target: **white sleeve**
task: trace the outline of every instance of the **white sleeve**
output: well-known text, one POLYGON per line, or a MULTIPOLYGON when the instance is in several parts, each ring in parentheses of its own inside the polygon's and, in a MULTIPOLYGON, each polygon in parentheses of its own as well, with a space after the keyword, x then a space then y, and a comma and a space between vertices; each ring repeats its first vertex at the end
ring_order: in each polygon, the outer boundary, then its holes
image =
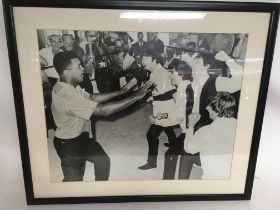
POLYGON ((187 129, 184 143, 184 147, 185 151, 191 154, 194 154, 200 152, 204 150, 205 144, 207 144, 207 138, 209 135, 208 126, 205 126, 201 128, 194 134, 193 132, 193 128, 191 128, 187 129))
POLYGON ((127 53, 123 60, 123 70, 125 71, 130 68, 131 64, 133 63, 135 59, 127 53))
POLYGON ((241 88, 242 80, 243 70, 242 66, 238 64, 232 59, 231 59, 226 62, 226 63, 229 68, 231 72, 232 77, 231 78, 225 77, 218 77, 216 80, 216 90, 219 91, 226 91, 230 93, 232 93, 240 90, 241 88))

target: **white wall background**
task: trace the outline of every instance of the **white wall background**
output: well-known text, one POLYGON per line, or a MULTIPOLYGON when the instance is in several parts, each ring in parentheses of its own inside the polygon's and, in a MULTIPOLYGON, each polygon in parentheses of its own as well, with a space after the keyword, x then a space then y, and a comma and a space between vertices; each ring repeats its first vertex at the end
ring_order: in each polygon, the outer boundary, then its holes
MULTIPOLYGON (((48 210, 53 210, 55 209, 64 210, 78 209, 83 210, 94 209, 98 210, 121 209, 123 210, 135 208, 140 209, 156 209, 167 210, 171 209, 210 210, 280 210, 280 204, 279 200, 280 194, 280 156, 278 155, 280 146, 280 136, 279 132, 280 118, 280 31, 278 34, 274 56, 267 101, 264 119, 260 146, 252 197, 252 201, 229 201, 195 202, 178 202, 144 203, 105 204, 58 205, 32 206, 27 206, 25 200, 25 196, 20 154, 14 105, 9 65, 2 9, 1 4, 0 25, 0 178, 0 210, 15 210, 19 209, 48 210)), ((280 0, 267 0, 266 2, 280 3, 280 0)), ((248 2, 255 2, 259 0, 253 1, 248 0, 248 2)))

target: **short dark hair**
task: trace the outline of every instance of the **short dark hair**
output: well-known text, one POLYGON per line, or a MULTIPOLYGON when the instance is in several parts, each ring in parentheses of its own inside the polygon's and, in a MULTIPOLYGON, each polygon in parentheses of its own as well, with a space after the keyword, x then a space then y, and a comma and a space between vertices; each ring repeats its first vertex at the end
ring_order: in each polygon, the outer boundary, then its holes
POLYGON ((66 37, 71 37, 74 41, 74 38, 72 34, 63 34, 62 36, 62 40, 66 37))
POLYGON ((69 51, 63 51, 65 52, 60 52, 55 55, 53 59, 53 63, 56 70, 59 75, 62 75, 63 71, 67 69, 72 63, 71 59, 75 59, 75 58, 79 59, 75 52, 69 51))
POLYGON ((218 115, 219 117, 232 118, 234 117, 235 113, 236 106, 236 102, 233 96, 230 95, 230 93, 223 91, 219 91, 221 92, 217 92, 215 96, 212 99, 209 105, 218 115))
POLYGON ((161 64, 163 67, 164 63, 164 59, 166 58, 166 54, 165 53, 161 53, 155 56, 156 62, 157 64, 161 64))
POLYGON ((188 46, 192 45, 196 47, 198 45, 193 41, 189 41, 191 42, 187 43, 187 47, 188 46))
POLYGON ((183 74, 183 80, 188 80, 193 81, 192 73, 192 69, 190 65, 189 65, 184 61, 177 58, 174 58, 168 66, 168 69, 174 69, 178 72, 179 71, 183 72, 184 76, 183 74))
POLYGON ((176 69, 178 66, 180 59, 176 58, 173 58, 168 66, 168 69, 176 69))
POLYGON ((138 31, 137 36, 142 35, 143 37, 143 32, 139 32, 138 31))

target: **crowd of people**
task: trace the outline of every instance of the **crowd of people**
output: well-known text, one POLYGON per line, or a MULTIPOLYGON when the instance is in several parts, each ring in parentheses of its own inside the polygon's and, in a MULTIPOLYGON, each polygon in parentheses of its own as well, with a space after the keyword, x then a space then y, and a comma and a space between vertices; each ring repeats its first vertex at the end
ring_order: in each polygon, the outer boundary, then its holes
POLYGON ((55 135, 54 146, 60 158, 65 181, 79 181, 83 180, 86 159, 94 164, 96 180, 108 180, 110 172, 110 158, 96 140, 91 123, 94 116, 103 116, 107 117, 132 105, 139 101, 144 101, 153 105, 153 113, 150 117, 151 126, 147 132, 148 153, 147 162, 137 168, 141 170, 148 170, 157 167, 157 160, 160 134, 165 131, 169 143, 165 143, 166 149, 164 164, 163 179, 174 179, 178 158, 180 158, 178 179, 189 179, 193 165, 201 166, 203 171, 202 179, 226 179, 230 177, 230 171, 234 142, 234 138, 243 70, 242 66, 237 61, 243 51, 245 35, 230 35, 217 34, 213 35, 212 44, 208 41, 206 36, 196 42, 190 40, 184 47, 168 46, 160 39, 157 32, 149 33, 149 41, 144 41, 144 32, 138 32, 136 42, 127 32, 112 32, 84 31, 85 39, 81 40, 78 36, 66 33, 62 35, 54 34, 47 36, 49 46, 39 50, 44 94, 47 129, 56 129, 55 135), (181 133, 178 137, 174 130, 175 126, 181 126, 181 133), (231 45, 227 40, 228 36, 231 40, 231 45))

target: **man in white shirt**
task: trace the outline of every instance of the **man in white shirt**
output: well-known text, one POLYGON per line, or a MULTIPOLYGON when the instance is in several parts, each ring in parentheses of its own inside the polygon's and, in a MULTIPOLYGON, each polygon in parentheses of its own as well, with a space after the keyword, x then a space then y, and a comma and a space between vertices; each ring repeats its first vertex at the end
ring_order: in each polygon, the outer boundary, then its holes
POLYGON ((151 56, 144 56, 142 62, 145 69, 151 71, 150 77, 150 81, 152 81, 156 86, 153 92, 153 116, 151 116, 151 125, 147 133, 147 139, 149 147, 147 163, 137 168, 141 170, 146 170, 158 167, 157 166, 157 159, 159 142, 158 138, 163 131, 166 133, 169 142, 176 140, 176 136, 172 126, 174 126, 174 122, 169 121, 165 120, 157 119, 156 116, 158 112, 169 113, 175 105, 173 98, 169 97, 165 100, 164 94, 170 91, 176 92, 174 85, 172 86, 169 76, 169 72, 159 64, 155 63, 156 59, 155 57, 153 60, 151 56))
POLYGON ((39 51, 41 68, 41 76, 43 89, 44 97, 45 112, 46 120, 47 130, 51 129, 55 129, 55 125, 52 114, 51 109, 52 98, 51 95, 53 85, 57 82, 59 76, 57 72, 53 66, 53 59, 56 54, 61 51, 60 48, 62 43, 61 36, 56 34, 52 34, 47 37, 50 46, 43 48, 39 51))
POLYGON ((88 161, 94 163, 95 173, 95 180, 108 180, 110 169, 110 159, 102 147, 93 137, 90 118, 94 115, 101 116, 107 116, 124 109, 141 99, 148 93, 152 83, 147 83, 136 92, 128 97, 118 101, 107 102, 113 98, 128 92, 137 84, 135 83, 130 83, 118 91, 101 94, 90 94, 82 89, 78 85, 83 79, 83 69, 77 55, 73 52, 69 51, 65 51, 55 55, 54 60, 54 65, 60 77, 60 81, 55 84, 52 94, 52 113, 57 127, 54 140, 54 146, 61 160, 61 165, 64 176, 63 181, 82 181, 85 167, 85 162, 88 161))
POLYGON ((43 63, 44 71, 44 72, 49 78, 53 78, 56 80, 60 77, 53 66, 53 59, 56 54, 61 51, 60 48, 62 44, 61 36, 59 35, 53 34, 47 37, 50 44, 50 47, 43 48, 39 51, 39 55, 43 58, 40 58, 46 62, 40 62, 43 63))
MULTIPOLYGON (((239 94, 241 87, 242 78, 243 72, 243 68, 232 59, 222 50, 215 55, 215 60, 219 62, 223 62, 229 70, 230 75, 222 75, 221 70, 212 66, 208 65, 210 60, 206 53, 201 58, 196 58, 195 65, 193 66, 194 70, 194 80, 192 85, 194 89, 195 96, 194 105, 192 113, 196 114, 200 113, 200 119, 195 125, 195 132, 204 127, 210 124, 213 120, 210 118, 208 110, 206 109, 211 101, 209 101, 212 97, 216 95, 217 91, 225 91, 231 94, 231 96, 234 96, 236 104, 235 108, 234 117, 236 118, 238 110, 238 106, 239 94), (216 69, 216 72, 212 71, 212 69, 216 69), (207 71, 207 75, 205 74, 207 71)), ((195 154, 191 155, 186 153, 181 158, 179 174, 179 179, 188 179, 190 175, 193 164, 200 165, 200 161, 199 154, 195 154)))
POLYGON ((192 154, 200 153, 201 166, 203 171, 202 179, 229 179, 230 177, 232 157, 233 150, 235 137, 236 123, 236 119, 234 118, 235 106, 236 106, 235 99, 227 92, 217 92, 216 96, 212 99, 211 103, 207 107, 207 111, 209 112, 210 118, 214 121, 209 125, 205 126, 201 128, 194 134, 194 127, 195 123, 199 120, 200 116, 196 114, 189 115, 189 127, 186 132, 185 151, 192 154))
POLYGON ((163 179, 174 179, 175 177, 176 168, 178 156, 182 153, 183 149, 183 143, 187 125, 188 120, 188 115, 192 112, 194 95, 193 90, 191 84, 193 80, 192 73, 192 68, 184 61, 175 58, 172 61, 170 65, 169 64, 170 77, 172 85, 176 87, 176 93, 173 95, 175 103, 175 108, 169 113, 158 113, 157 117, 161 119, 171 120, 171 121, 175 122, 174 125, 180 125, 182 133, 176 140, 168 144, 169 147, 165 154, 164 168, 163 179))
POLYGON ((188 63, 188 65, 192 66, 196 57, 199 54, 195 51, 197 51, 197 47, 195 42, 192 41, 190 42, 186 45, 186 51, 185 49, 180 57, 181 60, 183 60, 188 63))

